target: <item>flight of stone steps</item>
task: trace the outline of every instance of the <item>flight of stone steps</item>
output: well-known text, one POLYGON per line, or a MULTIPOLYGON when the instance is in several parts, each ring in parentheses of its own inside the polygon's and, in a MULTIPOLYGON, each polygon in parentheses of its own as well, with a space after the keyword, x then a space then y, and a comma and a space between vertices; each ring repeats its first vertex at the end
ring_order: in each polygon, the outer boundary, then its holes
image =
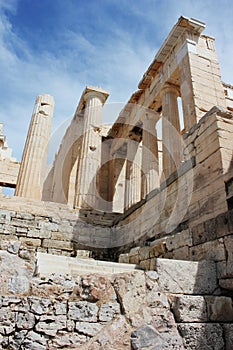
POLYGON ((45 253, 37 252, 37 264, 36 275, 42 278, 47 278, 51 273, 64 274, 68 274, 72 276, 89 274, 92 273, 97 273, 105 275, 118 274, 116 273, 130 272, 134 270, 138 270, 140 268, 134 264, 128 264, 111 262, 95 260, 90 258, 78 258, 63 256, 59 256, 45 253))

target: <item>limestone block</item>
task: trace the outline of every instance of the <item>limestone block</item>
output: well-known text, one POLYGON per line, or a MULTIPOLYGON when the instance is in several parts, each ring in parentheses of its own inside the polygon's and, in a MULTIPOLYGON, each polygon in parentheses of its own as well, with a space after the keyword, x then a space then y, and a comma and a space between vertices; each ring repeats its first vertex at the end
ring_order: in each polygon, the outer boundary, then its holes
POLYGON ((62 348, 67 349, 77 348, 78 347, 85 343, 88 339, 88 337, 83 334, 80 334, 72 332, 72 333, 65 331, 58 331, 57 335, 56 336, 52 341, 51 344, 51 348, 56 349, 62 348))
POLYGON ((48 239, 44 239, 42 245, 42 247, 52 248, 66 250, 73 250, 73 243, 69 241, 67 243, 66 241, 52 240, 48 239))
POLYGON ((87 301, 82 301, 78 302, 69 302, 68 305, 69 308, 68 315, 69 318, 76 321, 93 322, 97 322, 97 319, 98 307, 96 304, 85 302, 87 301))
POLYGON ((230 297, 218 296, 214 297, 210 296, 206 297, 205 298, 205 299, 207 303, 207 307, 208 317, 211 321, 220 322, 228 322, 233 321, 233 313, 232 300, 230 297))
POLYGON ((103 328, 101 332, 100 332, 81 347, 80 346, 80 350, 113 350, 117 349, 122 350, 126 350, 130 349, 130 336, 132 329, 129 324, 126 320, 124 316, 120 316, 103 328))
POLYGON ((17 314, 16 325, 18 329, 21 329, 28 330, 33 328, 35 324, 35 317, 33 313, 27 312, 20 312, 17 314))
POLYGON ((99 323, 80 322, 79 322, 76 322, 76 326, 75 327, 76 331, 87 336, 92 337, 99 333, 103 327, 103 325, 99 323))
POLYGON ((170 298, 171 306, 172 310, 176 320, 176 322, 206 322, 207 320, 207 316, 206 303, 204 297, 200 296, 196 296, 184 295, 181 296, 177 295, 170 295, 169 300, 170 298))
POLYGON ((120 310, 120 305, 116 302, 109 302, 101 305, 99 312, 99 321, 104 322, 108 322, 112 320, 115 316, 121 313, 120 310))
POLYGON ((24 339, 23 345, 26 350, 33 349, 43 350, 46 348, 47 338, 44 334, 38 334, 38 333, 31 330, 28 333, 25 340, 24 339))
POLYGON ((223 239, 221 238, 216 240, 207 242, 190 248, 190 253, 192 257, 192 259, 197 260, 205 260, 222 261, 226 259, 225 247, 223 243, 223 239))
POLYGON ((156 264, 155 269, 159 276, 159 285, 162 292, 178 293, 187 294, 198 294, 200 295, 213 293, 216 288, 217 288, 216 271, 215 263, 210 261, 202 261, 198 262, 186 261, 181 261, 166 259, 160 259, 158 258, 155 263, 156 264))
POLYGON ((98 274, 89 274, 81 277, 80 281, 79 281, 76 293, 84 300, 92 302, 101 301, 101 303, 107 302, 111 300, 114 300, 116 297, 114 290, 108 277, 102 276, 98 274))
POLYGON ((198 323, 200 324, 190 323, 184 323, 178 325, 179 332, 183 338, 184 345, 185 349, 202 350, 207 349, 211 349, 220 350, 224 349, 224 344, 223 333, 221 325, 217 323, 218 324, 198 323))
POLYGON ((29 299, 31 312, 32 312, 37 315, 40 315, 48 313, 50 305, 51 305, 51 301, 48 299, 42 298, 38 298, 30 297, 29 299))
POLYGON ((233 278, 229 278, 225 279, 221 279, 219 280, 219 284, 221 288, 229 290, 233 290, 233 278))
POLYGON ((166 240, 166 246, 168 250, 169 251, 177 249, 184 246, 192 246, 192 235, 190 230, 188 229, 183 231, 182 231, 175 234, 176 235, 169 236, 166 240))
POLYGON ((41 317, 40 315, 39 321, 36 325, 35 327, 36 331, 46 334, 46 335, 55 336, 58 331, 63 329, 66 328, 66 316, 62 315, 56 316, 46 315, 42 315, 41 317))
POLYGON ((225 350, 232 350, 233 348, 233 324, 223 324, 223 328, 225 341, 225 350))
POLYGON ((162 339, 160 334, 159 333, 153 326, 149 325, 145 325, 132 332, 131 337, 131 343, 132 349, 137 350, 142 350, 151 349, 160 350, 164 349, 162 339))
POLYGON ((7 251, 10 253, 14 254, 18 254, 20 246, 20 242, 18 241, 9 241, 8 244, 7 251))
POLYGON ((34 263, 30 264, 24 260, 15 255, 5 251, 0 251, 0 258, 1 262, 0 267, 0 288, 1 294, 5 295, 7 291, 14 294, 17 293, 27 293, 29 290, 29 282, 32 278, 34 267, 34 263))
POLYGON ((0 334, 8 334, 12 333, 15 329, 15 325, 16 317, 15 313, 8 307, 1 307, 0 310, 0 334))
POLYGON ((146 246, 141 248, 140 248, 138 252, 139 256, 139 259, 140 261, 149 259, 150 247, 146 246))
POLYGON ((131 316, 139 311, 141 305, 145 303, 146 299, 145 282, 145 277, 143 272, 137 272, 127 273, 116 276, 114 283, 114 288, 122 307, 127 317, 131 316))
POLYGON ((125 254, 120 254, 119 259, 119 263, 129 263, 129 254, 127 253, 125 254))
POLYGON ((233 235, 229 235, 231 236, 226 236, 224 239, 224 241, 227 253, 227 276, 232 277, 233 277, 233 235))
POLYGON ((41 239, 34 238, 20 237, 19 238, 19 239, 22 245, 28 247, 40 247, 41 245, 41 239))
POLYGON ((27 237, 38 238, 51 238, 51 233, 50 231, 35 229, 30 229, 27 234, 27 237))
POLYGON ((173 259, 182 260, 189 260, 190 258, 190 253, 189 248, 188 246, 184 246, 174 250, 173 253, 173 259))

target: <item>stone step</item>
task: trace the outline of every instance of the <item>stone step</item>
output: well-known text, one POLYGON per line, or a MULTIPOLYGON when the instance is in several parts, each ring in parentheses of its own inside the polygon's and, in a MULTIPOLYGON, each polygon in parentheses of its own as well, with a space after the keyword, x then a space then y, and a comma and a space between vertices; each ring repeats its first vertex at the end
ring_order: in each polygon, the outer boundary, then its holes
POLYGON ((116 263, 112 262, 100 261, 92 259, 85 259, 54 255, 45 253, 37 252, 37 262, 36 273, 39 277, 44 278, 48 276, 53 273, 64 274, 68 274, 73 276, 93 273, 97 273, 101 274, 108 275, 126 272, 131 272, 134 270, 141 270, 137 265, 131 264, 116 263))

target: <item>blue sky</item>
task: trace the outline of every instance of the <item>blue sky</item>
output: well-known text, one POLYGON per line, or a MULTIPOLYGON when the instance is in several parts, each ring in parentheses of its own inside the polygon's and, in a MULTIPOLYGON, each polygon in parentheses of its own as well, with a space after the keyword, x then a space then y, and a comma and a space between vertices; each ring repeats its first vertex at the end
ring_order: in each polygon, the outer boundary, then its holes
POLYGON ((233 72, 232 67, 233 47, 232 43, 233 27, 233 9, 232 0, 191 0, 95 0, 82 1, 78 0, 0 0, 0 74, 1 78, 0 111, 0 122, 3 122, 9 145, 13 150, 13 154, 19 161, 21 155, 36 95, 47 92, 55 97, 55 110, 53 124, 53 131, 65 120, 73 115, 84 87, 88 85, 96 85, 110 91, 109 104, 118 102, 125 103, 136 89, 139 81, 172 27, 181 15, 196 18, 206 23, 205 34, 216 37, 216 46, 220 62, 223 81, 233 84, 233 72))

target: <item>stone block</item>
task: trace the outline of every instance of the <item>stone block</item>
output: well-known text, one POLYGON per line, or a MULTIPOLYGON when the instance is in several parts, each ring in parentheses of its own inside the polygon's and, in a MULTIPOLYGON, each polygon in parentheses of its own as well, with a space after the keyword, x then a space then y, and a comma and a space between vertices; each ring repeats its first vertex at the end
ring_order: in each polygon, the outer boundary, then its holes
POLYGON ((207 296, 205 298, 207 305, 207 311, 209 320, 217 322, 228 322, 233 321, 233 311, 232 300, 230 297, 220 296, 207 296))
POLYGON ((29 331, 23 343, 24 348, 28 350, 31 349, 45 350, 47 342, 47 337, 43 334, 39 334, 36 332, 32 330, 30 331, 29 331))
POLYGON ((184 246, 174 250, 173 253, 173 259, 182 260, 188 260, 190 259, 189 254, 190 254, 189 252, 189 248, 188 246, 184 246))
POLYGON ((127 254, 120 254, 119 259, 119 263, 129 263, 129 254, 125 253, 127 254))
POLYGON ((192 246, 192 234, 190 230, 188 229, 187 229, 170 236, 166 238, 166 246, 168 251, 172 251, 173 250, 178 249, 185 246, 192 246))
POLYGON ((185 349, 200 350, 214 349, 215 350, 223 350, 225 345, 224 343, 223 332, 221 325, 217 323, 218 324, 201 323, 197 324, 193 323, 183 323, 178 325, 179 332, 183 338, 184 345, 185 349))
POLYGON ((119 300, 121 304, 121 307, 124 311, 127 317, 129 317, 138 312, 142 304, 144 304, 146 300, 145 277, 143 272, 137 272, 127 273, 118 275, 114 280, 114 288, 119 300))
POLYGON ((51 305, 51 301, 48 299, 42 298, 38 298, 30 297, 29 300, 30 304, 30 308, 31 312, 32 312, 37 315, 40 315, 48 313, 50 305, 51 305))
POLYGON ((14 254, 18 254, 20 246, 20 242, 17 240, 15 241, 9 241, 8 244, 7 251, 10 253, 14 254))
POLYGON ((224 241, 225 245, 227 254, 227 276, 229 277, 233 277, 233 235, 232 235, 224 237, 224 241))
POLYGON ((221 279, 219 280, 219 284, 221 288, 229 290, 233 290, 233 278, 229 278, 225 279, 221 279))
POLYGON ((54 336, 57 334, 58 330, 61 330, 66 328, 66 316, 62 315, 57 316, 47 315, 42 315, 41 317, 40 315, 39 321, 35 326, 36 331, 50 336, 54 336))
POLYGON ((145 247, 140 248, 138 254, 139 252, 139 260, 141 261, 149 259, 149 255, 150 247, 147 246, 145 247))
POLYGON ((140 261, 140 265, 139 263, 140 268, 146 271, 150 270, 150 260, 143 260, 145 261, 140 261))
POLYGON ((221 238, 216 240, 207 242, 190 248, 190 256, 191 254, 193 260, 205 260, 222 261, 226 259, 226 256, 225 247, 223 243, 223 239, 221 238))
POLYGON ((51 233, 50 231, 42 230, 34 229, 30 229, 27 234, 27 237, 38 238, 51 238, 51 233))
POLYGON ((207 320, 207 314, 206 303, 204 297, 200 296, 196 296, 184 295, 181 296, 177 295, 170 295, 169 300, 170 298, 171 308, 176 320, 176 322, 184 322, 182 323, 191 322, 206 322, 207 320))
POLYGON ((208 261, 202 261, 198 262, 190 261, 182 261, 166 259, 160 259, 158 258, 155 263, 155 269, 159 276, 159 285, 162 292, 168 292, 176 294, 194 294, 199 295, 208 294, 212 294, 217 287, 216 271, 216 267, 214 262, 208 261))
POLYGON ((32 247, 40 247, 41 245, 41 240, 39 239, 34 238, 20 237, 19 239, 23 246, 32 247))
POLYGON ((68 315, 69 318, 76 321, 93 322, 97 322, 98 305, 84 301, 79 301, 81 302, 69 302, 68 305, 69 308, 68 315))
POLYGON ((226 261, 221 261, 216 263, 217 273, 217 277, 218 279, 225 278, 226 276, 226 261))
POLYGON ((18 329, 28 330, 33 328, 35 324, 35 317, 33 313, 27 312, 18 312, 17 315, 16 321, 16 325, 18 329))
POLYGON ((232 350, 233 348, 233 324, 223 324, 223 328, 225 343, 225 350, 232 350))
POLYGON ((57 249, 66 250, 73 250, 73 243, 69 241, 68 242, 66 241, 53 240, 49 239, 44 239, 42 245, 42 247, 57 249))
POLYGON ((99 312, 99 321, 102 322, 108 322, 112 320, 116 315, 120 314, 120 306, 118 303, 114 302, 109 302, 101 305, 99 312))
POLYGON ((163 345, 161 336, 159 333, 153 326, 149 325, 144 325, 131 333, 131 345, 133 350, 143 350, 150 349, 161 350, 163 349, 163 345))
POLYGON ((76 322, 76 324, 75 328, 77 332, 83 334, 87 336, 92 337, 99 333, 103 327, 103 325, 99 323, 80 322, 76 322))

